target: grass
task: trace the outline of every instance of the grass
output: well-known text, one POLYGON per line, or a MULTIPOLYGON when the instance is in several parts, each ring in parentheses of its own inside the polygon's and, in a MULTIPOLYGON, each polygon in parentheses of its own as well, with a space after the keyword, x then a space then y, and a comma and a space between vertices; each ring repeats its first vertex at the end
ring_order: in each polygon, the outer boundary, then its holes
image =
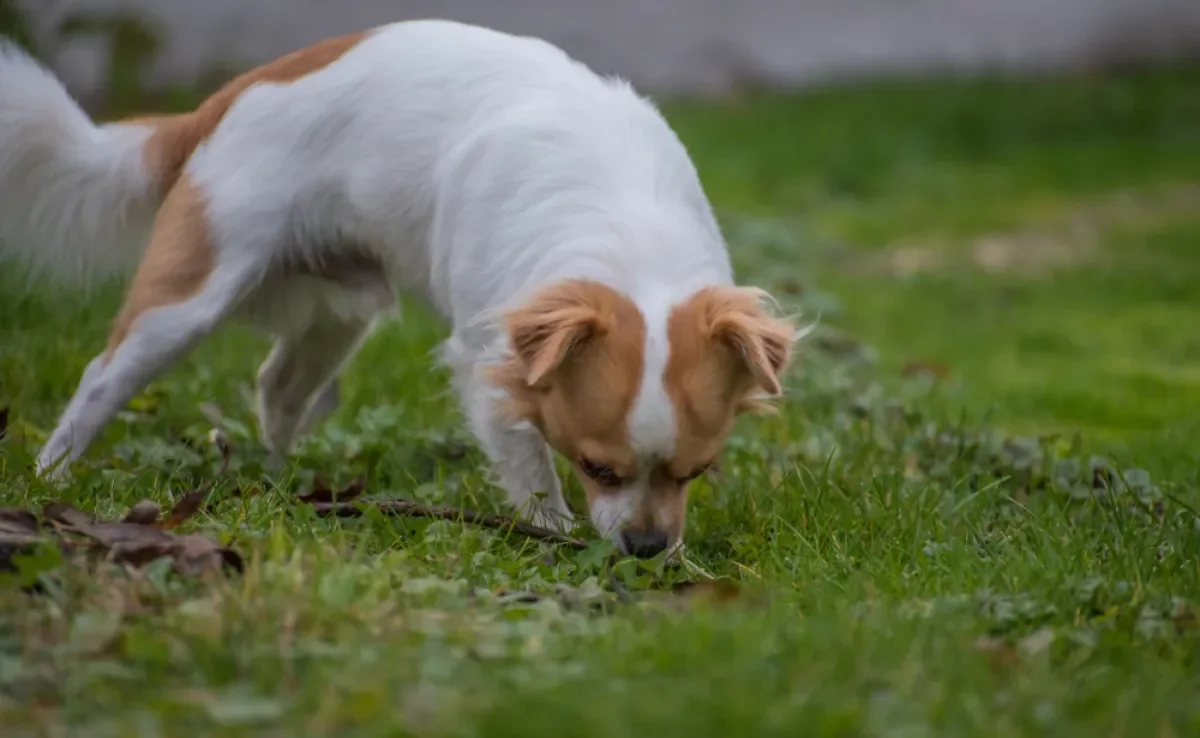
MULTIPOLYGON (((1197 606, 1200 602, 1200 489, 1194 445, 1200 374, 1196 245, 1200 224, 1194 186, 1200 184, 1200 69, 1043 81, 910 83, 667 106, 725 220, 742 278, 769 286, 822 319, 823 330, 788 380, 788 401, 780 416, 741 423, 716 475, 697 482, 686 536, 694 563, 752 593, 724 604, 620 604, 609 595, 601 548, 573 553, 446 521, 322 521, 289 500, 318 473, 343 481, 365 472, 370 492, 499 510, 441 376, 426 360, 444 330, 417 305, 375 337, 347 372, 343 411, 299 447, 294 470, 255 495, 199 517, 190 528, 232 542, 249 561, 242 577, 186 581, 156 564, 140 575, 26 562, 0 595, 0 721, 7 735, 580 735, 806 735, 823 736, 1190 735, 1200 729, 1197 606), (15 584, 38 577, 45 593, 24 595, 15 584), (905 375, 915 361, 942 379, 905 375), (539 593, 536 603, 508 597, 513 590, 539 593)), ((63 499, 109 516, 146 497, 164 502, 210 477, 218 464, 199 405, 219 405, 236 448, 234 466, 213 494, 263 479, 244 394, 266 343, 238 329, 225 331, 136 401, 93 450, 63 499)), ((14 285, 0 290, 0 389, 12 407, 10 437, 0 448, 0 503, 30 507, 54 496, 24 469, 104 336, 119 294, 21 296, 14 285)), ((683 574, 622 561, 617 573, 634 589, 666 585, 683 574)))

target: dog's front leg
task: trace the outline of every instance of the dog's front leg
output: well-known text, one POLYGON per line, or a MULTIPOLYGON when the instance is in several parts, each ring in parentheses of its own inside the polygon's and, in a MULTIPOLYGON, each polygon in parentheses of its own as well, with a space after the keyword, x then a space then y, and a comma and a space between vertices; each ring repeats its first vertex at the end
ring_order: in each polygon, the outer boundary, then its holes
POLYGON ((560 481, 554 468, 551 450, 534 429, 513 429, 494 427, 486 432, 487 437, 483 445, 510 503, 521 513, 538 525, 562 532, 568 531, 573 526, 572 516, 563 496, 560 481))
POLYGON ((460 382, 459 387, 463 393, 464 407, 472 430, 507 495, 509 501, 521 515, 538 525, 562 532, 569 530, 573 524, 573 517, 562 494, 561 484, 554 467, 551 450, 536 429, 526 423, 516 427, 498 411, 494 389, 469 382, 460 382))

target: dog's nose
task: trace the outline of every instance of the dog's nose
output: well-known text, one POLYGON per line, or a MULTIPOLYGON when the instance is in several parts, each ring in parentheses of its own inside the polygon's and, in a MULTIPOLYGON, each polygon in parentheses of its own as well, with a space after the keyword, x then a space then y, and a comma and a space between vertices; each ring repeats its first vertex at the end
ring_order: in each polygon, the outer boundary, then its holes
POLYGON ((627 531, 621 532, 621 541, 626 553, 642 559, 652 558, 663 552, 668 546, 668 536, 664 533, 653 531, 627 531))

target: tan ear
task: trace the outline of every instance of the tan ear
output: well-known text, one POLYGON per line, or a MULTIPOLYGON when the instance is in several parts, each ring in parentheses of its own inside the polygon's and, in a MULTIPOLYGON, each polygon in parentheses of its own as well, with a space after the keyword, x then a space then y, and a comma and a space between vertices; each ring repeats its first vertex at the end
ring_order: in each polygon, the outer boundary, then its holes
POLYGON ((603 308, 595 298, 594 291, 588 283, 572 281, 556 285, 538 294, 527 304, 509 313, 507 320, 507 327, 515 358, 519 361, 524 383, 529 387, 536 387, 566 362, 572 352, 587 342, 608 332, 608 325, 603 308))
POLYGON ((768 395, 775 396, 782 393, 780 377, 790 362, 792 349, 797 332, 790 322, 773 316, 762 305, 768 299, 766 294, 754 288, 719 288, 709 306, 709 328, 712 338, 724 342, 742 361, 754 383, 768 395))

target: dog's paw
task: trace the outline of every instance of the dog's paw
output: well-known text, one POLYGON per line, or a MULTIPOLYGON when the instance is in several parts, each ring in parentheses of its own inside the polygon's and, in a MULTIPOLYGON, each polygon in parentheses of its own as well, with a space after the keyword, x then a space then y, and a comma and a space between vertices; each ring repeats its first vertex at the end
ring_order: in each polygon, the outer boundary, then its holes
POLYGON ((569 512, 552 510, 543 506, 538 506, 529 517, 532 524, 564 535, 568 534, 574 527, 574 520, 569 512))
POLYGON ((60 462, 57 457, 49 459, 40 456, 35 465, 35 475, 50 486, 61 489, 69 484, 73 478, 69 465, 65 460, 60 462))

